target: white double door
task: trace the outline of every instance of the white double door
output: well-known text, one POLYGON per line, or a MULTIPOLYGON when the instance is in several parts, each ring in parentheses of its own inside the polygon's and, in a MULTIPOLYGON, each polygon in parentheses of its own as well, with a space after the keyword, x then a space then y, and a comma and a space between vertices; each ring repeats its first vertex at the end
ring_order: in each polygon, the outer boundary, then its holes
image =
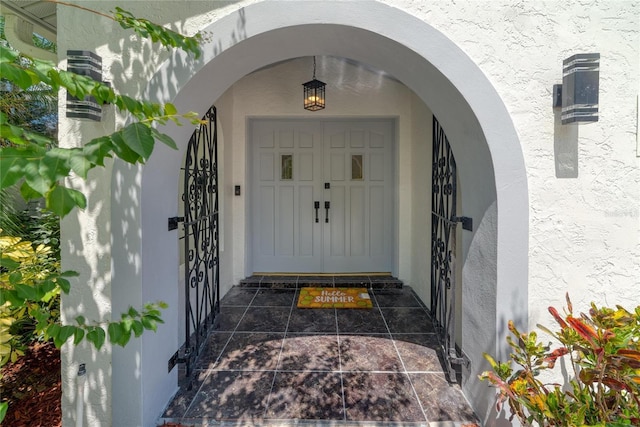
POLYGON ((254 272, 346 273, 365 272, 391 272, 394 242, 393 229, 394 200, 393 191, 393 146, 394 120, 258 120, 250 121, 249 140, 252 179, 250 215, 251 219, 250 244, 252 252, 251 261, 254 272))

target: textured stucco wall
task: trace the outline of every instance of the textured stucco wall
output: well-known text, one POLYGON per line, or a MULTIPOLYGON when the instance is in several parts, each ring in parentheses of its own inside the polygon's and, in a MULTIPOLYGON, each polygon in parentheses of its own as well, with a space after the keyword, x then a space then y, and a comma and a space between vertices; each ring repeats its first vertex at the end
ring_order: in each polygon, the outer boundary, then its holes
POLYGON ((570 292, 576 306, 585 309, 591 300, 606 304, 637 304, 640 299, 640 162, 635 152, 637 125, 636 101, 639 85, 640 1, 466 2, 453 6, 441 1, 432 4, 416 1, 404 5, 409 10, 417 10, 429 22, 457 43, 486 74, 505 102, 519 135, 525 158, 530 192, 530 288, 530 326, 550 320, 545 308, 550 304, 562 304, 565 292, 570 292), (600 121, 592 124, 563 126, 551 106, 551 86, 562 81, 562 60, 574 54, 600 52, 600 121))
MULTIPOLYGON (((568 290, 577 309, 584 310, 589 301, 630 306, 640 302, 640 162, 637 152, 637 98, 640 87, 640 1, 521 2, 477 1, 457 3, 392 0, 383 2, 413 15, 446 36, 478 66, 502 99, 518 135, 526 169, 529 193, 516 195, 529 200, 528 295, 495 295, 495 277, 515 277, 509 270, 510 254, 484 245, 475 251, 478 242, 495 240, 496 218, 510 220, 505 201, 474 211, 474 195, 466 191, 464 210, 487 213, 474 219, 475 232, 462 234, 463 248, 471 248, 463 256, 463 293, 473 295, 477 309, 463 314, 463 339, 472 349, 505 335, 506 316, 495 315, 496 311, 510 312, 503 302, 529 299, 529 312, 518 319, 522 324, 551 323, 545 307, 560 304, 568 290), (551 106, 551 86, 562 81, 562 59, 581 52, 600 52, 600 121, 589 125, 561 126, 551 106), (486 264, 485 270, 470 267, 486 264)), ((79 283, 90 284, 90 290, 79 289, 63 300, 66 320, 80 313, 94 313, 94 318, 105 319, 125 306, 150 299, 178 299, 170 283, 179 275, 158 268, 142 274, 143 266, 169 264, 178 257, 176 245, 156 258, 145 254, 144 245, 169 245, 175 235, 160 235, 155 242, 147 237, 166 225, 166 218, 177 213, 177 199, 150 216, 140 207, 152 204, 152 194, 140 192, 140 185, 150 189, 157 183, 144 183, 141 169, 118 166, 113 174, 110 165, 103 171, 94 171, 90 183, 73 182, 91 191, 88 208, 63 222, 63 233, 69 241, 63 249, 63 267, 81 272, 79 283), (131 215, 111 217, 112 204, 131 215), (154 281, 165 283, 159 292, 152 291, 154 281)), ((179 90, 180 76, 203 64, 182 63, 173 53, 142 43, 107 20, 73 8, 59 7, 59 50, 62 60, 67 49, 91 49, 103 56, 106 75, 122 93, 145 93, 153 99, 173 99, 179 90), (179 65, 165 76, 163 86, 148 85, 165 58, 179 65)), ((156 367, 150 362, 140 366, 145 348, 159 346, 157 336, 134 341, 124 350, 67 348, 63 362, 65 424, 72 425, 73 383, 78 361, 90 361, 87 420, 93 425, 111 425, 111 363, 119 367, 122 378, 151 378, 156 367)), ((239 8, 259 2, 221 3, 193 2, 126 2, 129 11, 190 34, 239 8)), ((221 115, 226 142, 232 140, 235 148, 224 152, 226 188, 245 179, 245 150, 235 146, 247 126, 233 118, 249 113, 235 103, 241 96, 233 95, 233 117, 221 115)), ((291 15, 257 17, 239 12, 230 34, 212 34, 207 46, 209 59, 225 55, 230 47, 267 22, 285 22, 291 15)), ((79 123, 61 118, 61 144, 78 146, 90 137, 112 130, 127 119, 110 112, 100 124, 79 123)), ((469 190, 473 156, 477 156, 475 135, 466 135, 472 127, 444 105, 427 105, 434 111, 451 111, 441 118, 458 138, 468 137, 469 145, 457 145, 456 156, 467 160, 467 176, 462 176, 461 191, 469 190)), ((131 396, 114 397, 114 406, 126 401, 150 418, 166 395, 140 392, 133 386, 131 396)), ((233 265, 233 281, 245 269, 245 236, 229 236, 225 230, 225 256, 233 265)), ((208 76, 228 87, 243 76, 233 72, 247 69, 248 57, 229 64, 224 73, 208 76)), ((347 3, 353 22, 375 8, 374 2, 336 2, 333 7, 347 3)), ((359 60, 375 59, 375 55, 406 56, 384 44, 357 53, 359 60)), ((414 253, 399 256, 399 271, 419 275, 414 253)), ((235 215, 244 211, 243 198, 225 198, 224 209, 238 221, 235 215)), ((379 30, 403 38, 402 22, 380 21, 379 30)), ((172 154, 161 147, 152 167, 173 167, 172 154)), ((180 97, 178 104, 182 110, 195 109, 188 102, 208 106, 215 100, 180 97)), ((170 307, 158 337, 178 322, 178 311, 170 307)), ((411 81, 418 64, 407 60, 405 69, 398 68, 397 76, 411 81)), ((84 2, 93 9, 112 10, 118 2, 84 2)), ((399 164, 415 164, 416 159, 407 159, 417 146, 399 152, 399 164)), ((278 52, 294 42, 286 38, 263 47, 278 52)), ((499 192, 510 186, 507 167, 497 178, 499 192)), ((177 171, 167 171, 166 184, 177 188, 177 171)), ((473 384, 465 386, 468 393, 488 395, 483 387, 473 384)), ((155 387, 171 387, 176 378, 169 376, 154 383, 155 387)), ((416 187, 399 188, 404 195, 417 201, 416 187)), ((432 39, 415 40, 421 48, 438 47, 432 39)), ((454 53, 440 50, 438 60, 455 61, 454 53)), ((502 161, 503 151, 491 145, 494 162, 502 161)), ((418 225, 420 212, 410 210, 404 215, 418 225)), ((165 365, 167 349, 156 358, 158 366, 165 365)), ((398 234, 401 241, 411 232, 402 226, 398 234)), ((481 121, 494 112, 477 110, 481 121)), ((426 88, 416 94, 423 99, 432 93, 426 88)), ((510 239, 507 229, 497 239, 510 239)), ((425 172, 414 169, 413 179, 425 172)), ((273 114, 290 114, 278 108, 273 114)), ((451 79, 465 79, 451 72, 451 79)), ((198 93, 187 86, 184 93, 198 93)), ((501 135, 489 134, 494 142, 501 135)), ((477 170, 478 177, 489 172, 477 170)))

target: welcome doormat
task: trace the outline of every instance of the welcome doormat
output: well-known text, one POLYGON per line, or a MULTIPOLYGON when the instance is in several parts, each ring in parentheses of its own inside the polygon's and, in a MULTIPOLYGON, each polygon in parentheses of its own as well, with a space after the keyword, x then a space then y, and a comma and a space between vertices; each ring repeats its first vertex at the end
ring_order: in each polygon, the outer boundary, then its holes
POLYGON ((372 302, 366 288, 328 288, 304 287, 301 288, 297 306, 299 308, 372 308, 372 302))

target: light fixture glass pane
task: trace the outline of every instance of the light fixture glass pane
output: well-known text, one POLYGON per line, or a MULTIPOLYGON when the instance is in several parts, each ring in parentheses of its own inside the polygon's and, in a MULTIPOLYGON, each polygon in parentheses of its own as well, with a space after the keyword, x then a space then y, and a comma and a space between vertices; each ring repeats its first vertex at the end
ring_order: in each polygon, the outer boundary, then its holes
POLYGON ((352 155, 351 168, 351 180, 364 180, 363 167, 363 155, 352 155))
POLYGON ((281 180, 293 180, 293 156, 289 154, 281 155, 281 180))

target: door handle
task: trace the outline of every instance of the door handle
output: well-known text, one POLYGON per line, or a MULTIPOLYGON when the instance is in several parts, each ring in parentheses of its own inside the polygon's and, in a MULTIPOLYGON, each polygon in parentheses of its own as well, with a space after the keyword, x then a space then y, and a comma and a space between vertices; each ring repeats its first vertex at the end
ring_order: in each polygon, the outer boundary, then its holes
POLYGON ((318 223, 319 221, 318 215, 318 211, 320 207, 320 203, 319 201, 315 201, 314 203, 315 213, 315 222, 318 223))
POLYGON ((325 223, 329 223, 329 215, 330 203, 329 201, 325 201, 325 223))

